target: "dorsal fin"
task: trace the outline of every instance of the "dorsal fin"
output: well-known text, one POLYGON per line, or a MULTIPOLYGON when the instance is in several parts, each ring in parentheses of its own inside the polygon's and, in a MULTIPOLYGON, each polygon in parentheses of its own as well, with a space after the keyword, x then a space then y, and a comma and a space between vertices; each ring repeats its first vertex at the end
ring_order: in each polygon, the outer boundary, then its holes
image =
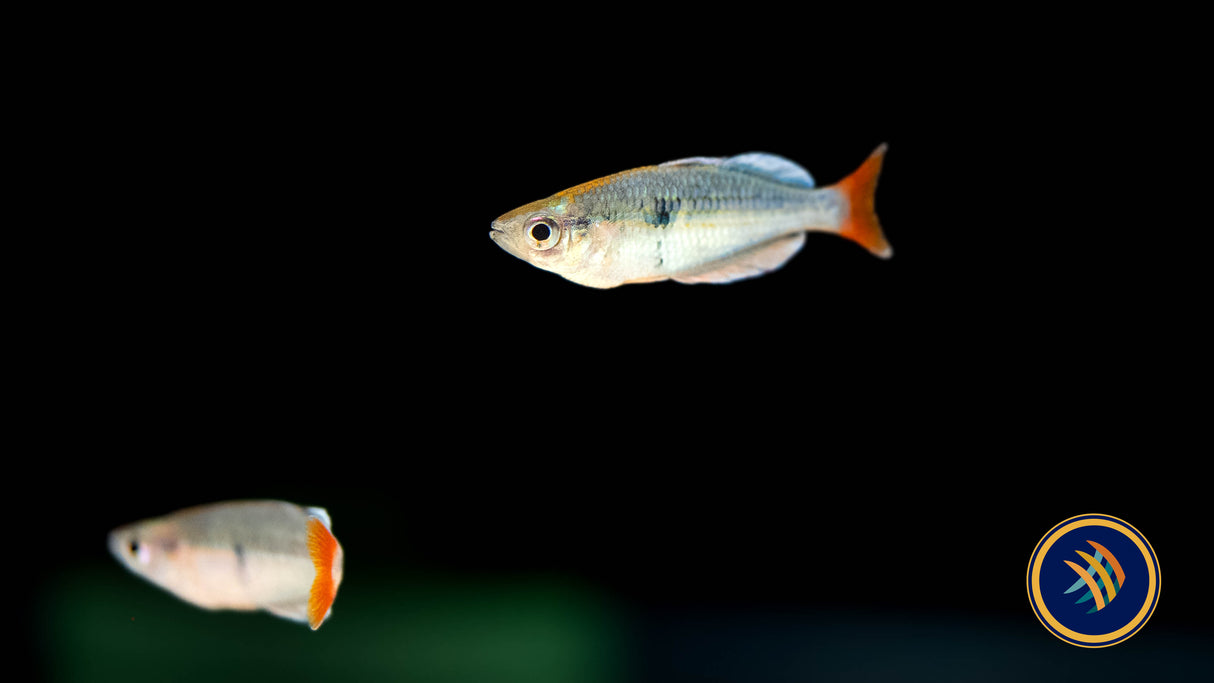
POLYGON ((761 176, 772 180, 802 187, 811 188, 815 186, 813 178, 806 169, 786 158, 771 154, 754 152, 726 158, 704 157, 693 157, 662 163, 661 166, 694 165, 711 165, 761 176))
POLYGON ((814 187, 814 180, 807 170, 795 163, 783 157, 766 153, 747 153, 724 159, 723 167, 729 168, 759 175, 784 183, 810 188, 814 187))
POLYGON ((331 520, 326 509, 319 507, 305 507, 305 513, 310 516, 317 517, 326 527, 331 528, 331 520))
POLYGON ((314 630, 318 628, 330 612, 342 575, 343 552, 340 545, 330 531, 327 525, 318 517, 312 516, 307 519, 307 542, 310 555, 316 571, 309 596, 307 614, 310 627, 314 630))
POLYGON ((723 164, 728 159, 721 157, 690 157, 660 163, 659 166, 701 165, 714 165, 718 166, 723 164))

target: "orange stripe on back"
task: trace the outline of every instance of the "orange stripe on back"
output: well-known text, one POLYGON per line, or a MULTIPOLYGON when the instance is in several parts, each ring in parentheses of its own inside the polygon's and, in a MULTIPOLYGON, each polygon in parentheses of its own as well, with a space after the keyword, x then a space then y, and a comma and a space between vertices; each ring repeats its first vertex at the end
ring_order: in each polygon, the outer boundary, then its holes
POLYGON ((583 183, 567 189, 555 195, 567 202, 573 202, 583 195, 593 193, 603 188, 607 188, 627 177, 638 172, 650 171, 654 166, 645 166, 616 173, 583 183))
POLYGON ((336 595, 338 585, 341 579, 342 549, 330 531, 318 518, 309 517, 307 524, 307 542, 316 573, 311 589, 308 604, 308 619, 310 627, 314 630, 318 628, 327 616, 336 595))

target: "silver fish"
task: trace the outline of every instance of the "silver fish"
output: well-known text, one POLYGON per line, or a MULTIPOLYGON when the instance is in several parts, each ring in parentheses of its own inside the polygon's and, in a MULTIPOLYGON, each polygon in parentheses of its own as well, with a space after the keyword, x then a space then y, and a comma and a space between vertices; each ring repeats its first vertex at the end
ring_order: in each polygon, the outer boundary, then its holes
POLYGON ((817 189, 808 171, 793 162, 772 154, 754 153, 725 158, 690 158, 629 170, 585 183, 506 213, 493 222, 490 237, 502 248, 521 259, 583 285, 600 288, 670 279, 685 283, 724 283, 759 276, 777 269, 801 249, 807 231, 832 232, 857 242, 882 259, 893 255, 874 211, 875 187, 887 146, 882 144, 855 173, 833 185, 817 189))
POLYGON ((305 622, 315 631, 328 616, 342 577, 343 550, 331 533, 329 516, 322 508, 307 508, 281 501, 236 501, 194 507, 117 528, 108 535, 108 546, 115 558, 129 570, 186 601, 207 609, 263 610, 288 619, 305 622))

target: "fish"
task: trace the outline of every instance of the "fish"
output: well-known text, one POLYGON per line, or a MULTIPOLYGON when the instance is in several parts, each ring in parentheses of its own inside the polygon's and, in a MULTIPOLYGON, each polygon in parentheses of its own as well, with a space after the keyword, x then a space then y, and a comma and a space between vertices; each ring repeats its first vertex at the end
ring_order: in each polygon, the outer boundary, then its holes
POLYGON ((206 609, 263 610, 280 617, 306 623, 315 631, 328 617, 342 579, 344 551, 331 532, 331 519, 324 508, 301 506, 277 500, 241 500, 201 505, 118 527, 108 534, 108 549, 128 570, 190 603, 206 609))
POLYGON ((490 239, 510 254, 581 285, 597 288, 671 280, 682 283, 726 283, 761 276, 780 268, 802 248, 808 231, 834 233, 856 242, 878 257, 889 259, 893 254, 874 209, 875 187, 888 145, 882 143, 855 172, 832 186, 817 188, 810 173, 791 160, 770 153, 748 153, 730 157, 693 157, 628 170, 578 185, 510 211, 491 222, 490 239))

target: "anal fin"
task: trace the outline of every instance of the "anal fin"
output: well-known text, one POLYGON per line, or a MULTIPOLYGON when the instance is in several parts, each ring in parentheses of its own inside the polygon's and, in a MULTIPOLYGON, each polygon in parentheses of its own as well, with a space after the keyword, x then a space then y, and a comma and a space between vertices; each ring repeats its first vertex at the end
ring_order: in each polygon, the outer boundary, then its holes
POLYGON ((304 602, 288 604, 271 604, 263 605, 262 609, 276 616, 293 621, 302 622, 308 622, 308 604, 304 602))
POLYGON ((805 242, 805 232, 800 232, 763 243, 697 269, 672 277, 678 282, 691 284, 698 283, 726 283, 759 276, 779 268, 799 251, 805 242))

